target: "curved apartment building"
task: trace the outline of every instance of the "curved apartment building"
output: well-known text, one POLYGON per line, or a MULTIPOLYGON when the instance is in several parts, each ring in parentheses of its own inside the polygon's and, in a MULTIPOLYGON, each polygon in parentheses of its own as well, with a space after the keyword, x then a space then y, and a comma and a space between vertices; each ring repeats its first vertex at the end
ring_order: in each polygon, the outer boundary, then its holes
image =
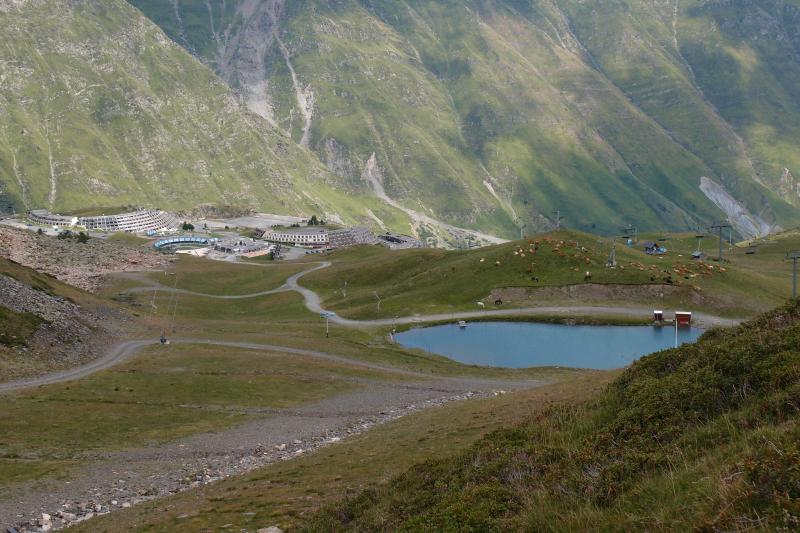
POLYGON ((28 218, 37 224, 62 227, 83 227, 87 230, 93 231, 126 232, 138 233, 143 232, 177 228, 181 223, 173 214, 163 211, 142 209, 132 212, 113 215, 78 217, 53 214, 45 210, 34 210, 28 212, 28 218))

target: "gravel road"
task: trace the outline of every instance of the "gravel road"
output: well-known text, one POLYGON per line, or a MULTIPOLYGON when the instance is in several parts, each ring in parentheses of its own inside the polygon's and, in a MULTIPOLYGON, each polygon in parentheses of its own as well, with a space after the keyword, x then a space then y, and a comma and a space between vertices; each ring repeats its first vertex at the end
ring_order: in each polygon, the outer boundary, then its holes
MULTIPOLYGON (((599 314, 621 317, 637 317, 648 316, 653 310, 648 308, 601 306, 555 306, 494 310, 487 310, 419 315, 404 317, 370 320, 354 320, 341 317, 324 309, 321 299, 317 293, 300 285, 299 280, 307 274, 331 266, 331 262, 325 261, 290 277, 281 287, 271 290, 239 295, 213 295, 165 286, 138 272, 126 273, 124 277, 147 283, 148 287, 127 288, 126 292, 149 292, 155 287, 162 291, 174 292, 224 300, 246 299, 290 291, 299 292, 304 298, 306 307, 313 313, 328 314, 332 322, 351 327, 368 327, 389 326, 397 324, 411 324, 492 317, 529 317, 562 315, 566 318, 577 315, 594 315, 599 314)), ((150 340, 132 340, 115 345, 105 355, 89 364, 69 370, 36 378, 0 383, 0 393, 77 379, 108 368, 133 356, 143 347, 158 342, 150 340)), ((228 343, 198 339, 185 339, 181 342, 208 343, 238 347, 275 350, 332 359, 342 361, 340 356, 279 346, 244 343, 228 343)), ((700 327, 727 326, 737 326, 743 320, 719 317, 704 313, 695 312, 692 317, 700 327)), ((368 363, 358 362, 364 366, 368 363)))
MULTIPOLYGON (((392 318, 368 320, 359 320, 347 319, 327 310, 323 307, 321 297, 315 292, 299 284, 299 280, 305 275, 331 266, 331 262, 324 261, 308 269, 293 275, 280 287, 272 290, 238 295, 212 295, 168 287, 158 283, 137 273, 129 273, 126 277, 147 282, 151 287, 140 287, 126 290, 126 292, 147 292, 156 287, 163 291, 176 292, 216 299, 233 300, 254 298, 289 291, 297 291, 304 297, 305 305, 312 313, 328 314, 331 321, 337 324, 353 327, 368 327, 389 326, 397 324, 410 324, 492 317, 537 317, 563 315, 567 318, 577 315, 600 315, 619 317, 648 317, 654 309, 639 307, 593 306, 552 306, 466 311, 420 315, 392 318)), ((696 324, 706 328, 718 326, 726 327, 738 325, 743 319, 726 318, 696 311, 692 316, 696 324)))
MULTIPOLYGON (((0 526, 17 528, 21 531, 39 531, 37 524, 43 513, 50 515, 54 529, 135 504, 250 471, 278 461, 307 454, 382 424, 421 410, 444 405, 450 402, 490 396, 540 385, 538 381, 510 381, 452 378, 396 383, 354 378, 355 390, 298 408, 258 410, 257 419, 227 430, 196 435, 167 444, 149 446, 118 452, 88 453, 84 457, 89 464, 68 481, 45 479, 16 485, 0 499, 0 526)), ((288 352, 342 360, 347 358, 297 350, 288 352)), ((234 346, 272 348, 266 345, 229 343, 234 346)), ((360 361, 347 359, 348 363, 376 367, 360 361)), ((138 347, 121 351, 129 358, 138 347)))
MULTIPOLYGON (((209 344, 302 355, 403 374, 407 380, 402 384, 355 378, 356 390, 295 409, 261 410, 258 418, 241 426, 218 432, 197 435, 171 443, 118 452, 97 453, 87 456, 88 466, 69 481, 43 480, 20 484, 0 498, 0 526, 21 526, 20 531, 37 531, 36 520, 46 513, 51 516, 53 528, 57 528, 120 508, 249 471, 279 460, 301 455, 419 410, 469 398, 488 396, 510 390, 539 386, 537 381, 506 381, 453 378, 439 378, 328 353, 265 344, 212 341, 204 339, 175 339, 178 343, 209 344), (406 378, 419 377, 419 381, 406 378)), ((325 261, 290 277, 281 287, 267 291, 233 296, 211 295, 164 286, 138 273, 125 274, 149 286, 127 290, 131 292, 150 291, 154 288, 217 299, 233 300, 251 298, 288 291, 298 291, 304 298, 306 307, 312 312, 329 314, 332 322, 351 327, 369 327, 488 317, 600 314, 615 316, 648 316, 652 309, 584 306, 549 307, 445 313, 363 321, 347 319, 325 310, 318 294, 298 283, 304 275, 332 265, 325 261)), ((0 384, 0 394, 22 389, 78 379, 111 367, 133 357, 143 348, 158 342, 154 340, 130 340, 116 345, 100 358, 81 367, 40 377, 0 384)), ((741 322, 696 312, 695 320, 703 326, 730 326, 741 322)))

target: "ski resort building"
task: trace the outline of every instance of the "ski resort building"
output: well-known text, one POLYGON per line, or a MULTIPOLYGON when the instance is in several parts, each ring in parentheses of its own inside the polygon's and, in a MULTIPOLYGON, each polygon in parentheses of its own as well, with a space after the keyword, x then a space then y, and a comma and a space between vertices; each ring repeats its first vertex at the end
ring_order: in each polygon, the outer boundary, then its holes
POLYGON ((329 233, 329 246, 332 248, 340 248, 359 245, 372 245, 380 242, 368 228, 361 226, 344 229, 331 231, 329 233))
POLYGON ((405 235, 386 232, 388 233, 378 236, 379 243, 394 250, 401 249, 424 248, 424 243, 418 239, 405 235))
POLYGON ((74 227, 78 225, 79 221, 79 217, 68 216, 53 214, 46 210, 32 210, 27 213, 28 218, 33 222, 40 225, 64 228, 74 227))
POLYGON ((232 255, 251 258, 267 255, 276 249, 276 245, 268 244, 250 239, 230 239, 216 242, 213 248, 217 251, 232 255))
POLYGON ((320 248, 341 248, 358 245, 372 245, 380 242, 367 227, 354 227, 335 230, 317 227, 289 228, 275 228, 265 231, 261 238, 266 241, 297 246, 320 248))
POLYGON ((261 238, 267 241, 282 244, 288 244, 296 246, 313 247, 326 247, 330 243, 328 229, 313 227, 305 228, 274 228, 265 231, 261 238))
POLYGON ((383 245, 393 249, 423 248, 424 244, 419 240, 409 236, 391 233, 376 236, 368 227, 357 226, 343 229, 333 230, 317 227, 277 228, 267 229, 260 238, 269 242, 304 247, 327 249, 336 249, 359 245, 383 245))
POLYGON ((78 217, 53 214, 45 210, 34 210, 28 212, 28 218, 35 223, 43 225, 66 228, 71 227, 82 227, 89 231, 122 232, 141 233, 149 231, 167 230, 177 228, 181 223, 173 214, 163 211, 142 209, 132 212, 113 215, 78 217))

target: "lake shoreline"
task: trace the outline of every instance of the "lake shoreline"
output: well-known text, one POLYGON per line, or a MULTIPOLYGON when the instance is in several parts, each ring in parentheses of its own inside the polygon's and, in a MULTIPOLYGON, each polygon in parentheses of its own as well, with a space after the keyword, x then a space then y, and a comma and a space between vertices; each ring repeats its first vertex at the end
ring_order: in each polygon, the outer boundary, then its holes
MULTIPOLYGON (((519 369, 547 367, 604 370, 622 368, 648 354, 675 347, 675 329, 670 325, 663 326, 635 324, 604 324, 496 320, 466 322, 463 327, 453 322, 431 326, 427 325, 396 333, 392 340, 407 349, 414 349, 445 357, 466 365, 519 369)), ((678 344, 696 341, 704 332, 703 328, 678 328, 678 344)))

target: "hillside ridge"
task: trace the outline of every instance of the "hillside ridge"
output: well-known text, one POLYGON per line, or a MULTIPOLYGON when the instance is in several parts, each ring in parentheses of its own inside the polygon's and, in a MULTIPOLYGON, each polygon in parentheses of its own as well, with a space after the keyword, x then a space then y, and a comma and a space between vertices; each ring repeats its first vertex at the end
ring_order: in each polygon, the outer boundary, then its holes
POLYGON ((792 174, 799 134, 789 117, 800 116, 796 81, 800 80, 797 25, 800 9, 794 0, 726 3, 693 1, 656 4, 640 1, 591 8, 574 0, 477 2, 465 0, 443 4, 426 0, 348 0, 343 2, 258 0, 181 4, 176 12, 161 0, 129 0, 223 77, 253 110, 311 149, 355 190, 374 192, 371 174, 379 173, 387 196, 410 210, 432 213, 446 221, 512 236, 515 228, 546 229, 555 225, 554 209, 559 209, 570 227, 615 232, 621 224, 634 223, 643 227, 694 230, 727 215, 742 235, 760 234, 797 223, 798 190, 792 174), (719 199, 725 195, 738 201, 734 211, 719 199), (716 183, 714 190, 700 185, 703 177, 716 183))
POLYGON ((560 402, 515 427, 497 430, 458 456, 420 463, 386 484, 351 497, 320 512, 304 526, 305 531, 426 530, 449 531, 691 529, 732 530, 743 526, 767 530, 795 529, 800 521, 800 501, 797 394, 800 363, 797 341, 800 330, 800 305, 794 301, 735 328, 708 331, 697 343, 648 355, 631 365, 596 399, 576 404, 560 402))

